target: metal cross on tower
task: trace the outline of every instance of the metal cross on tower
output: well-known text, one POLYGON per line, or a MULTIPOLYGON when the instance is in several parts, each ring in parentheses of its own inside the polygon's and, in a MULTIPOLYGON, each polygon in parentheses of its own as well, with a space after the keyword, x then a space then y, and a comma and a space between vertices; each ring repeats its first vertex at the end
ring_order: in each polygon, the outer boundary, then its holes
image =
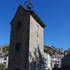
POLYGON ((27 7, 28 11, 29 10, 33 8, 32 2, 31 4, 30 0, 29 0, 24 3, 27 7))

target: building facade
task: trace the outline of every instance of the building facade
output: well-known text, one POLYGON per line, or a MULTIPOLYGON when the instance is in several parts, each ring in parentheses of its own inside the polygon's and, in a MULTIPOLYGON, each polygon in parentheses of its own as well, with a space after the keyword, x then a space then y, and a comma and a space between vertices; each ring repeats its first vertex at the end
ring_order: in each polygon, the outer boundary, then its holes
POLYGON ((52 70, 52 57, 51 59, 52 55, 47 49, 47 46, 44 46, 44 53, 43 53, 45 60, 45 70, 52 70))
POLYGON ((5 50, 4 52, 4 48, 9 47, 9 44, 4 44, 6 45, 0 46, 0 55, 4 55, 8 53, 8 50, 5 50))
POLYGON ((43 51, 43 29, 45 26, 45 25, 40 19, 34 12, 30 10, 26 10, 21 6, 20 5, 17 11, 15 16, 11 22, 11 33, 10 44, 9 57, 9 61, 8 70, 36 70, 36 65, 35 61, 36 63, 36 59, 35 57, 37 53, 35 53, 35 52, 39 51, 35 49, 39 49, 40 50, 39 53, 42 53, 43 51), (34 69, 31 69, 32 68, 34 69))
POLYGON ((2 56, 4 55, 0 55, 0 64, 4 64, 7 69, 8 67, 8 55, 2 56))
POLYGON ((65 55, 62 60, 62 69, 65 70, 70 70, 70 53, 69 53, 65 55))
POLYGON ((62 61, 61 61, 64 56, 65 55, 56 54, 54 55, 53 53, 52 58, 52 68, 62 68, 62 61))
POLYGON ((0 64, 4 64, 7 69, 8 67, 8 57, 9 59, 8 55, 8 51, 6 50, 5 52, 4 49, 5 48, 10 45, 7 44, 2 46, 0 48, 0 64))

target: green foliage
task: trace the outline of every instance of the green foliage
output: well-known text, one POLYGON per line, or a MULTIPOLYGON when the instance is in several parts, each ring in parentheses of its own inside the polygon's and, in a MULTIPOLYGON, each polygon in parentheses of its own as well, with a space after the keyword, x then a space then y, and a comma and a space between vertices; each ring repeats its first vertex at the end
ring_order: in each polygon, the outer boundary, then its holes
POLYGON ((53 46, 51 46, 52 49, 54 53, 57 52, 57 48, 56 48, 53 46))
POLYGON ((48 47, 48 52, 52 53, 53 51, 49 48, 48 47))
POLYGON ((5 46, 7 47, 3 47, 3 52, 5 52, 9 51, 9 46, 5 46))
POLYGON ((5 70, 5 65, 4 64, 0 64, 0 70, 5 70))
POLYGON ((52 54, 55 54, 53 53, 58 52, 58 49, 55 47, 53 46, 49 47, 48 45, 46 49, 45 47, 45 50, 52 54))

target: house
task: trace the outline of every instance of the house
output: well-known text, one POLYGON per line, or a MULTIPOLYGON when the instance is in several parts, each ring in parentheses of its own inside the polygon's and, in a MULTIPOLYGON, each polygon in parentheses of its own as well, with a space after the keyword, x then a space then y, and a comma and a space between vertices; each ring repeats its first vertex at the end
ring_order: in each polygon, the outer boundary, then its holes
POLYGON ((10 46, 7 44, 0 47, 0 64, 4 64, 7 69, 8 67, 8 57, 9 59, 8 55, 8 51, 4 52, 5 47, 10 46))
POLYGON ((44 53, 43 53, 45 60, 45 70, 52 70, 52 59, 51 56, 52 58, 52 53, 50 51, 49 52, 47 48, 51 48, 45 45, 44 48, 44 53))
POLYGON ((62 69, 65 70, 70 70, 70 53, 66 54, 62 59, 62 69))
POLYGON ((4 64, 7 69, 8 67, 8 55, 0 55, 0 64, 4 64))
POLYGON ((4 44, 6 45, 0 46, 0 55, 4 55, 8 53, 8 51, 7 46, 9 49, 9 44, 4 44))
MULTIPOLYGON (((39 48, 39 53, 41 53, 42 55, 43 51, 43 41, 44 43, 43 39, 44 35, 43 37, 43 29, 45 26, 45 25, 41 20, 36 14, 35 12, 31 10, 27 10, 25 9, 20 5, 13 19, 10 24, 11 24, 11 34, 10 43, 9 58, 8 70, 36 70, 37 67, 38 69, 37 64, 38 63, 36 57, 35 59, 36 53, 38 56, 38 50, 39 48)), ((42 66, 39 66, 40 70, 41 70, 42 66)))
POLYGON ((52 54, 52 68, 61 68, 62 66, 62 62, 61 61, 64 56, 65 55, 59 54, 52 54))

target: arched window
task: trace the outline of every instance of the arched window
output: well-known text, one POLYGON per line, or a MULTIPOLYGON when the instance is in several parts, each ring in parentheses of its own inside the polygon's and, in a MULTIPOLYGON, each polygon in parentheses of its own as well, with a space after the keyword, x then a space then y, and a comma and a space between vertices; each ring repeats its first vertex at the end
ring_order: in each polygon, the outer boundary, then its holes
POLYGON ((37 22, 36 25, 37 30, 39 30, 39 24, 37 22))

